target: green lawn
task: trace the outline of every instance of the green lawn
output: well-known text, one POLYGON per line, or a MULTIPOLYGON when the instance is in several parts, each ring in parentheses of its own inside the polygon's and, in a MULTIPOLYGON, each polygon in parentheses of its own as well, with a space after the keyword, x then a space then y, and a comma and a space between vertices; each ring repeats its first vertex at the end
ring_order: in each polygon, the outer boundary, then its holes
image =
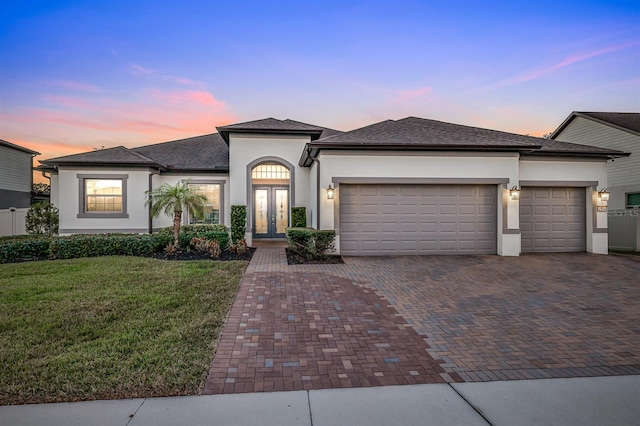
POLYGON ((176 395, 198 394, 204 381, 218 337, 236 293, 247 262, 183 261, 173 262, 144 258, 114 256, 0 265, 0 405, 10 404, 176 395))

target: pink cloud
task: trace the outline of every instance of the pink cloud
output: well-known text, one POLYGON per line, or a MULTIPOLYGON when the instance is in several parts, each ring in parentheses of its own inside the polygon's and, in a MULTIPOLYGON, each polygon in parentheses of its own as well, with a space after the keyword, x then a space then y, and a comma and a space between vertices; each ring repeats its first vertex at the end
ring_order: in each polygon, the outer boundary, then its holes
POLYGON ((518 75, 497 83, 490 87, 504 87, 526 82, 532 80, 539 78, 552 73, 558 70, 589 59, 609 53, 626 49, 630 47, 640 45, 639 41, 632 42, 606 48, 583 54, 575 55, 570 56, 558 63, 548 67, 531 71, 518 75))
POLYGON ((41 159, 87 151, 87 146, 136 146, 216 132, 215 126, 228 124, 238 120, 224 101, 218 100, 211 92, 194 90, 176 91, 161 91, 156 89, 131 93, 127 99, 119 99, 103 97, 76 97, 53 95, 44 95, 45 104, 29 108, 18 108, 0 113, 0 124, 8 140, 12 135, 22 140, 38 141, 38 151, 42 153, 41 159), (65 145, 69 150, 61 152, 65 145), (43 134, 48 139, 43 141, 43 134))
POLYGON ((425 87, 412 90, 403 90, 398 92, 395 98, 395 102, 404 102, 412 100, 418 98, 422 97, 432 92, 432 87, 425 87))
POLYGON ((212 94, 206 91, 163 91, 156 89, 151 91, 151 95, 159 99, 168 101, 172 103, 189 103, 207 106, 215 106, 217 110, 225 107, 225 103, 216 99, 212 94))
POLYGON ((50 82, 50 84, 56 86, 74 90, 86 92, 98 92, 101 90, 96 86, 88 83, 76 81, 66 81, 58 80, 50 82))
POLYGON ((137 64, 133 64, 128 68, 130 73, 136 76, 148 78, 157 81, 168 81, 179 85, 192 87, 196 88, 200 88, 204 87, 204 83, 185 77, 175 76, 163 73, 153 69, 147 68, 137 64))

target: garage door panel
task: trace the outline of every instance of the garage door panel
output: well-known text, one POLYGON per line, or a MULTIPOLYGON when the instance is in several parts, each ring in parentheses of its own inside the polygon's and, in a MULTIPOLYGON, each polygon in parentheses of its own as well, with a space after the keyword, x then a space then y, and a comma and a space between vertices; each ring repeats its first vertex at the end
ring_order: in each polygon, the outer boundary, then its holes
POLYGON ((355 185, 341 184, 340 189, 340 214, 341 250, 343 255, 400 254, 492 254, 496 252, 497 239, 496 234, 496 186, 490 185, 355 185), (365 225, 356 226, 362 221, 365 225))
POLYGON ((565 252, 586 251, 586 219, 585 188, 564 188, 560 187, 546 188, 530 188, 524 187, 521 192, 520 203, 520 216, 521 244, 522 252, 565 252))

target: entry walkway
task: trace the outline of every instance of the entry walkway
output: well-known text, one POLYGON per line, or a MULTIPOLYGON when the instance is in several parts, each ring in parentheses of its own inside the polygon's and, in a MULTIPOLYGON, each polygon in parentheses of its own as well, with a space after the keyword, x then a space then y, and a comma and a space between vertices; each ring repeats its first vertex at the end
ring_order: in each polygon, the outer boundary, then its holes
POLYGON ((203 393, 209 394, 358 387, 407 384, 442 383, 456 379, 445 372, 427 352, 427 344, 387 301, 370 289, 355 285, 349 279, 324 272, 311 272, 306 268, 288 267, 284 248, 258 248, 242 280, 240 288, 216 351, 203 393))

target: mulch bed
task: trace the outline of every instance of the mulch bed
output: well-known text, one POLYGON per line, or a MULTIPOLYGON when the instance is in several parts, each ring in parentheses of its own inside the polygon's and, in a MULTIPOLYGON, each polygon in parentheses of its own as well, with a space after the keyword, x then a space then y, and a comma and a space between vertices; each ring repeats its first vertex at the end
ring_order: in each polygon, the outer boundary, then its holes
POLYGON ((192 250, 183 250, 179 251, 174 254, 168 254, 164 252, 156 252, 149 256, 156 259, 174 261, 197 260, 235 261, 240 260, 250 261, 256 249, 254 248, 250 248, 242 255, 238 255, 226 250, 222 252, 219 258, 215 259, 211 258, 207 253, 203 253, 192 250))
POLYGON ((295 253, 287 248, 286 249, 287 261, 289 265, 304 264, 343 264, 344 262, 340 255, 329 255, 324 257, 320 259, 316 259, 310 260, 305 257, 295 253))

